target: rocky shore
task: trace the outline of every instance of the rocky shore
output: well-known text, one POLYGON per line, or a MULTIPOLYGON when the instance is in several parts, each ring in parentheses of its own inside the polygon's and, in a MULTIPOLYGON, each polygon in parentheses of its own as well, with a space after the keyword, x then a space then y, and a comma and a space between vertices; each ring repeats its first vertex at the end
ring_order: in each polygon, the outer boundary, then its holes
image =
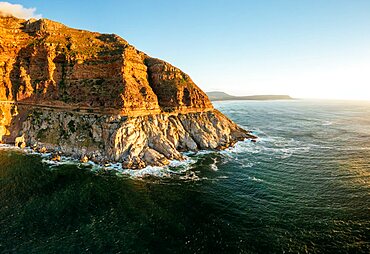
POLYGON ((249 132, 239 127, 221 113, 214 109, 206 94, 196 86, 189 76, 169 63, 151 57, 129 45, 125 40, 115 35, 102 34, 69 28, 59 23, 45 19, 35 20, 23 20, 10 17, 0 17, 0 143, 13 143, 20 147, 26 146, 44 148, 49 151, 100 163, 113 162, 121 162, 124 168, 142 168, 148 165, 161 166, 168 164, 170 160, 183 158, 181 152, 205 149, 223 149, 233 145, 238 141, 253 137, 249 132))

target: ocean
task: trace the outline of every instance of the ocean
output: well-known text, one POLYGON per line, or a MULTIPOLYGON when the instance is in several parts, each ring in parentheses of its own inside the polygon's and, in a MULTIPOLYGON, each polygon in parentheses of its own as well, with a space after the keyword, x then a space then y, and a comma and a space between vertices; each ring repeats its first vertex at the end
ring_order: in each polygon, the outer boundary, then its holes
POLYGON ((370 102, 310 100, 288 100, 284 101, 231 101, 214 103, 215 107, 243 127, 250 130, 259 137, 258 142, 239 142, 235 147, 219 152, 202 151, 196 154, 188 153, 186 162, 174 162, 168 168, 148 168, 140 171, 120 169, 116 164, 106 170, 92 164, 84 164, 64 158, 63 163, 53 163, 43 156, 4 146, 0 147, 0 253, 370 253, 370 102))

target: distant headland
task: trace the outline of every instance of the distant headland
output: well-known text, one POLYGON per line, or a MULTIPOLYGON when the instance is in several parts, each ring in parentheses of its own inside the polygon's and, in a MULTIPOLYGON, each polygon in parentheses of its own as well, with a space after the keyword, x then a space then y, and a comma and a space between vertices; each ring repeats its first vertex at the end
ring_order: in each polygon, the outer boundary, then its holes
POLYGON ((290 100, 294 99, 291 96, 287 95, 261 95, 241 96, 236 96, 230 95, 224 92, 214 91, 206 93, 211 101, 216 101, 235 100, 290 100))

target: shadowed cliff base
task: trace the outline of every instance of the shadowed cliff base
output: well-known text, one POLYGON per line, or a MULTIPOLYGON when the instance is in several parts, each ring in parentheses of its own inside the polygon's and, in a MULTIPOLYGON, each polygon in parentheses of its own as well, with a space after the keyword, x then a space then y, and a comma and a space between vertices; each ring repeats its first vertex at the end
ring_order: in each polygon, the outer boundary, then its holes
POLYGON ((163 113, 155 115, 131 116, 124 116, 61 110, 54 108, 40 107, 10 103, 2 103, 0 107, 0 119, 2 126, 0 134, 4 143, 14 143, 18 146, 28 146, 40 151, 44 147, 46 151, 57 152, 76 158, 81 158, 85 156, 91 160, 100 164, 108 162, 122 162, 124 168, 142 168, 148 166, 163 166, 168 164, 170 160, 183 160, 182 152, 204 150, 220 150, 233 145, 237 142, 254 136, 245 131, 216 110, 204 112, 182 114, 172 113, 163 113))
POLYGON ((100 163, 107 161, 122 162, 125 168, 140 168, 150 165, 162 166, 168 164, 170 160, 183 158, 180 152, 207 149, 223 149, 233 145, 236 141, 254 137, 214 109, 205 92, 197 87, 188 75, 170 64, 158 59, 152 58, 136 49, 117 35, 102 34, 69 28, 59 23, 44 19, 27 21, 10 17, 0 17, 0 24, 0 82, 0 141, 17 145, 37 147, 75 157, 85 157, 100 163))

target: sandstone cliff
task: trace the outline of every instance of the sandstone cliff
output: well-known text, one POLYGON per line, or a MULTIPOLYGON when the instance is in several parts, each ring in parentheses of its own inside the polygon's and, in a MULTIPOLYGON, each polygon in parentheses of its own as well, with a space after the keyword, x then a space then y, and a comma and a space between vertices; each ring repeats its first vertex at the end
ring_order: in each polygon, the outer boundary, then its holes
POLYGON ((117 35, 97 33, 68 28, 62 24, 45 19, 35 20, 23 20, 11 17, 0 17, 0 142, 44 146, 53 151, 60 151, 73 156, 85 155, 99 162, 107 160, 122 162, 125 167, 140 168, 149 165, 164 165, 171 159, 182 159, 181 151, 204 149, 220 149, 233 145, 236 141, 251 137, 248 133, 214 109, 206 94, 196 86, 189 76, 177 68, 161 60, 153 58, 139 51, 117 35))

